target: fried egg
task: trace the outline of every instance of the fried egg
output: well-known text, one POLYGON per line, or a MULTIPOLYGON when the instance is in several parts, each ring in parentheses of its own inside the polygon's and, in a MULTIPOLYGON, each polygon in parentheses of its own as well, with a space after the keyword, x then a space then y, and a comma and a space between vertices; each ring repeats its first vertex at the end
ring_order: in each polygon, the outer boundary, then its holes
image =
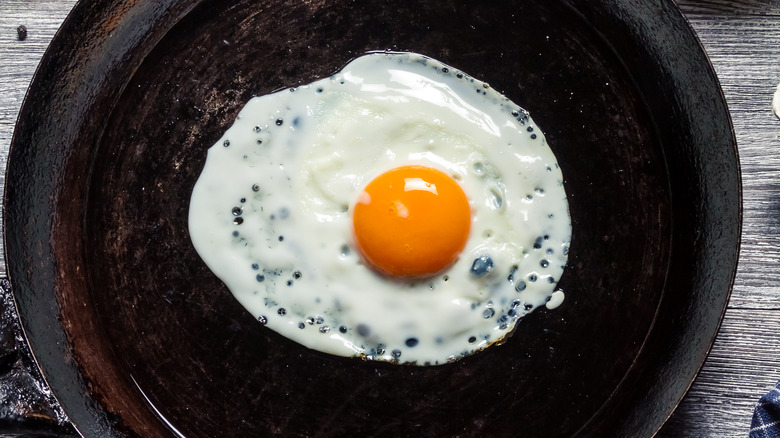
POLYGON ((451 362, 506 340, 521 317, 540 306, 557 307, 564 297, 556 285, 564 271, 571 237, 571 224, 561 171, 545 137, 526 111, 484 83, 455 68, 419 54, 382 52, 357 57, 332 77, 251 99, 240 112, 235 122, 208 152, 205 166, 192 192, 188 224, 193 246, 209 268, 259 322, 293 341, 329 354, 397 363, 436 365, 451 362))

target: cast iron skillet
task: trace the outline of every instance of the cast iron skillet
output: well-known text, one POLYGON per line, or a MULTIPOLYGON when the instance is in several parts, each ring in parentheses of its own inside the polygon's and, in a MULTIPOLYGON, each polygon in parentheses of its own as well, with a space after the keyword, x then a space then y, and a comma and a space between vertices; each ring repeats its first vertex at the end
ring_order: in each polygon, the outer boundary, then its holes
POLYGON ((712 68, 690 28, 671 1, 570 0, 566 1, 339 1, 100 0, 78 4, 48 49, 24 103, 12 145, 5 198, 8 267, 25 332, 44 376, 78 430, 86 436, 339 436, 350 434, 385 436, 651 436, 664 423, 693 380, 717 331, 734 276, 740 232, 740 179, 735 141, 725 103, 712 68), (563 170, 574 225, 570 262, 560 283, 568 298, 557 311, 539 310, 523 320, 509 342, 453 364, 430 368, 402 367, 320 355, 277 335, 254 321, 197 257, 188 238, 186 219, 190 192, 211 146, 251 96, 323 78, 366 50, 410 50, 429 55, 486 81, 528 110, 546 133, 563 170))

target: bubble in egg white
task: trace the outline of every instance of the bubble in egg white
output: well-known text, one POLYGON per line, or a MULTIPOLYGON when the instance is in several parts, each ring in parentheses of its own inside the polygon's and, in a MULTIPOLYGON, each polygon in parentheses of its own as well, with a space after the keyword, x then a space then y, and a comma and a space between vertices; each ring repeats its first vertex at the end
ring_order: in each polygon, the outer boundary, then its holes
POLYGON ((330 354, 417 365, 438 365, 468 356, 509 336, 520 318, 539 306, 558 307, 564 293, 553 293, 566 265, 571 233, 568 205, 559 166, 544 136, 527 112, 477 79, 431 58, 411 53, 373 53, 355 59, 332 77, 249 100, 233 125, 209 150, 204 169, 194 188, 190 204, 189 223, 191 239, 200 257, 260 323, 307 347, 330 354), (473 214, 470 236, 458 259, 447 270, 427 279, 405 280, 385 277, 364 265, 352 234, 351 212, 359 193, 372 179, 392 168, 417 164, 440 170, 462 185, 473 214))

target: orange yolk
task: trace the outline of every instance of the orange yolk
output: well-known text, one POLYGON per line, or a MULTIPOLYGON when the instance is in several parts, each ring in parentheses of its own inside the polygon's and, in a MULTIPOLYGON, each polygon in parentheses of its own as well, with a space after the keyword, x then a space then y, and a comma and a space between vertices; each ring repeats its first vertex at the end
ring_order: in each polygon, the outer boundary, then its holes
POLYGON ((422 166, 404 166, 385 172, 370 182, 359 196, 353 212, 354 234, 360 251, 365 259, 375 270, 388 275, 399 277, 421 277, 436 274, 454 262, 465 245, 470 230, 471 214, 467 198, 458 183, 447 175, 437 170, 422 166))

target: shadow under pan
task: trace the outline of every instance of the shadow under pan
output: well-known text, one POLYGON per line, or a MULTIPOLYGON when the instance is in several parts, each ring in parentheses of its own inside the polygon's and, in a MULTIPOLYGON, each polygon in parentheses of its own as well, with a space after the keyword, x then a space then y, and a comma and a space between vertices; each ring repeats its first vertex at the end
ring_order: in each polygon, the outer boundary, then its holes
MULTIPOLYGON (((63 158, 59 196, 50 207, 58 229, 51 241, 56 273, 65 285, 53 285, 78 371, 111 433, 150 436, 175 433, 189 437, 236 436, 491 436, 652 435, 680 399, 703 361, 727 300, 735 263, 739 231, 739 182, 733 136, 717 84, 698 45, 688 48, 705 78, 670 70, 671 60, 659 60, 645 24, 656 7, 673 45, 681 33, 686 45, 696 41, 670 2, 657 2, 621 23, 621 7, 609 2, 481 2, 477 1, 367 2, 266 2, 205 0, 196 4, 144 54, 110 79, 116 91, 91 130, 72 143, 83 150, 63 158), (565 303, 555 311, 542 308, 523 318, 510 341, 451 364, 426 368, 366 362, 320 354, 279 336, 253 319, 203 263, 190 243, 187 226, 190 193, 205 163, 207 149, 224 133, 249 98, 329 76, 354 57, 375 50, 411 51, 430 56, 486 82, 532 114, 559 160, 569 198, 573 232, 569 263, 558 286, 567 293, 565 303), (699 82, 709 86, 699 109, 687 102, 699 82), (714 137, 718 144, 701 144, 714 137)), ((21 227, 24 189, 11 189, 8 225, 21 227)), ((25 291, 24 268, 11 266, 17 296, 25 291)), ((9 236, 10 254, 31 239, 9 236)), ((19 259, 29 262, 38 256, 25 249, 19 259)), ((27 298, 18 298, 23 319, 27 298)), ((45 360, 35 353, 48 380, 45 360)), ((18 164, 29 160, 16 150, 18 164)))

